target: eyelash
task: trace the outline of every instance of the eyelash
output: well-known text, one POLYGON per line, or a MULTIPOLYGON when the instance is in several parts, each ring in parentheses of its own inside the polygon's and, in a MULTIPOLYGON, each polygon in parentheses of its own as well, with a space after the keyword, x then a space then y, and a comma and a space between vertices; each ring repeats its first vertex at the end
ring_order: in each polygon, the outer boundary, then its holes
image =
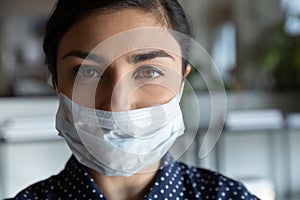
POLYGON ((138 69, 135 73, 134 76, 135 78, 150 79, 155 79, 161 77, 159 76, 164 76, 164 73, 159 68, 152 66, 148 65, 150 66, 143 66, 138 69), (144 70, 148 70, 148 72, 153 72, 158 74, 154 77, 145 77, 145 75, 143 73, 146 71, 144 70))
MULTIPOLYGON (((103 78, 102 72, 98 69, 96 67, 87 65, 79 65, 74 68, 73 73, 74 78, 89 79, 98 79, 103 78), (97 74, 95 78, 94 76, 88 77, 82 74, 80 74, 80 72, 83 73, 84 71, 85 70, 92 70, 94 71, 92 72, 97 74)), ((134 77, 135 79, 150 80, 156 79, 164 75, 163 71, 157 67, 149 65, 145 65, 137 69, 138 70, 134 73, 134 77), (148 73, 154 75, 152 76, 146 76, 145 73, 148 73), (155 75, 152 74, 155 73, 155 75)))
POLYGON ((101 71, 96 68, 97 67, 86 65, 79 65, 81 66, 76 66, 73 71, 73 74, 76 79, 76 77, 83 78, 101 78, 102 76, 102 75, 101 71), (91 70, 93 70, 93 72, 98 74, 97 77, 86 77, 82 74, 79 73, 82 72, 83 74, 84 70, 88 70, 86 69, 91 70))

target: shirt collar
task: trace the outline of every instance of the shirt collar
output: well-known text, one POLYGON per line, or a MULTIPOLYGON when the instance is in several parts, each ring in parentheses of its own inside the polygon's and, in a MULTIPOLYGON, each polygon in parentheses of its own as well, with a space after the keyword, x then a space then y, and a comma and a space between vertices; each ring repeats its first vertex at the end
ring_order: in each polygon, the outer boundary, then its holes
MULTIPOLYGON (((76 158, 72 156, 66 166, 66 180, 68 185, 73 185, 73 187, 81 187, 77 189, 85 193, 87 197, 92 197, 96 198, 105 199, 104 195, 98 187, 93 178, 89 175, 87 167, 79 163, 76 158)), ((151 188, 149 192, 145 197, 145 199, 149 199, 156 196, 157 190, 161 190, 161 184, 165 184, 167 181, 171 187, 172 183, 176 181, 176 178, 169 176, 172 173, 175 163, 173 158, 168 152, 161 160, 160 168, 156 177, 154 184, 151 188)), ((168 187, 166 184, 164 187, 168 187)))

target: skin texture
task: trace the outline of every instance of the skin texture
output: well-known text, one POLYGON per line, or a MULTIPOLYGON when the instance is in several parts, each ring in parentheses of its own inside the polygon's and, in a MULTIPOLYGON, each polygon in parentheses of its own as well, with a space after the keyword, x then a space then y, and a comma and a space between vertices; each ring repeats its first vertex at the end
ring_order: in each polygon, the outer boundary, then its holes
MULTIPOLYGON (((113 12, 99 12, 93 13, 85 17, 78 22, 64 35, 59 44, 57 58, 57 69, 58 91, 63 93, 77 103, 81 105, 98 109, 109 111, 122 111, 143 108, 163 104, 168 102, 179 92, 182 81, 182 62, 181 57, 170 52, 161 52, 157 54, 158 49, 145 49, 129 52, 111 61, 105 70, 104 63, 93 60, 85 60, 83 55, 90 52, 100 43, 114 35, 129 30, 139 28, 154 27, 165 28, 166 26, 160 22, 155 15, 133 8, 128 8, 113 12), (160 56, 155 56, 150 59, 137 59, 144 55, 153 52, 160 56)), ((108 199, 142 199, 153 183, 159 164, 159 161, 145 170, 148 173, 138 173, 127 178, 123 177, 107 177, 93 170, 89 170, 90 174, 108 199)), ((187 76, 190 71, 189 65, 184 75, 187 76)), ((110 53, 110 48, 106 50, 110 53)), ((100 56, 98 51, 97 55, 100 56)))

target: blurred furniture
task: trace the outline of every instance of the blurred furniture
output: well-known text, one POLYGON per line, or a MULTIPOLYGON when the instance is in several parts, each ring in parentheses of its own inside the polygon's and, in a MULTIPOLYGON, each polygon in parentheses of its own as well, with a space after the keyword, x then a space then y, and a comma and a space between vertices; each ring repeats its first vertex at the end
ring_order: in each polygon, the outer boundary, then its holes
POLYGON ((63 169, 65 164, 70 156, 70 152, 63 139, 58 136, 54 124, 55 114, 58 102, 56 98, 52 97, 40 97, 38 98, 4 98, 0 99, 0 172, 0 199, 14 196, 15 194, 31 184, 46 178, 57 173, 63 169))
MULTIPOLYGON (((195 141, 188 151, 182 156, 182 160, 191 164, 212 170, 216 170, 225 175, 242 181, 247 184, 253 185, 253 182, 259 183, 269 183, 267 184, 262 184, 275 191, 277 199, 287 200, 300 198, 300 179, 299 172, 300 162, 298 152, 300 152, 299 141, 300 143, 300 130, 298 126, 299 120, 300 106, 300 94, 296 93, 278 93, 256 92, 235 93, 227 92, 227 112, 237 111, 238 112, 243 111, 250 112, 263 111, 262 114, 270 118, 265 120, 270 126, 257 126, 248 124, 257 121, 252 118, 252 122, 247 122, 244 129, 241 125, 234 130, 227 128, 224 129, 217 144, 205 159, 199 159, 198 154, 201 147, 206 133, 209 120, 211 116, 210 112, 211 108, 210 96, 206 93, 199 93, 198 98, 201 118, 200 127, 195 141)), ((187 121, 194 120, 188 117, 193 113, 189 113, 185 116, 187 121)), ((218 110, 218 107, 213 108, 218 110)))

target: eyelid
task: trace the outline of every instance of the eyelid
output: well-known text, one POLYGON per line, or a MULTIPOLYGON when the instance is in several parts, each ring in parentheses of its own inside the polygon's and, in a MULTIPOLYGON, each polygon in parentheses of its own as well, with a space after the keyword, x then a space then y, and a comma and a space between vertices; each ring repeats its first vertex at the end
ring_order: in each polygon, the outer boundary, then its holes
POLYGON ((81 65, 77 65, 73 68, 72 72, 73 71, 74 76, 77 76, 80 69, 85 68, 87 68, 95 70, 99 73, 100 76, 102 76, 103 72, 100 68, 99 70, 99 67, 88 64, 79 64, 81 65))
POLYGON ((98 67, 91 64, 79 64, 81 65, 76 65, 73 70, 73 71, 77 70, 77 71, 81 68, 91 68, 96 70, 100 72, 104 71, 98 67))
POLYGON ((139 67, 135 73, 134 72, 134 77, 138 76, 139 73, 146 69, 152 69, 152 70, 157 72, 158 73, 162 76, 165 75, 164 70, 162 69, 156 65, 144 65, 140 67, 139 67))

